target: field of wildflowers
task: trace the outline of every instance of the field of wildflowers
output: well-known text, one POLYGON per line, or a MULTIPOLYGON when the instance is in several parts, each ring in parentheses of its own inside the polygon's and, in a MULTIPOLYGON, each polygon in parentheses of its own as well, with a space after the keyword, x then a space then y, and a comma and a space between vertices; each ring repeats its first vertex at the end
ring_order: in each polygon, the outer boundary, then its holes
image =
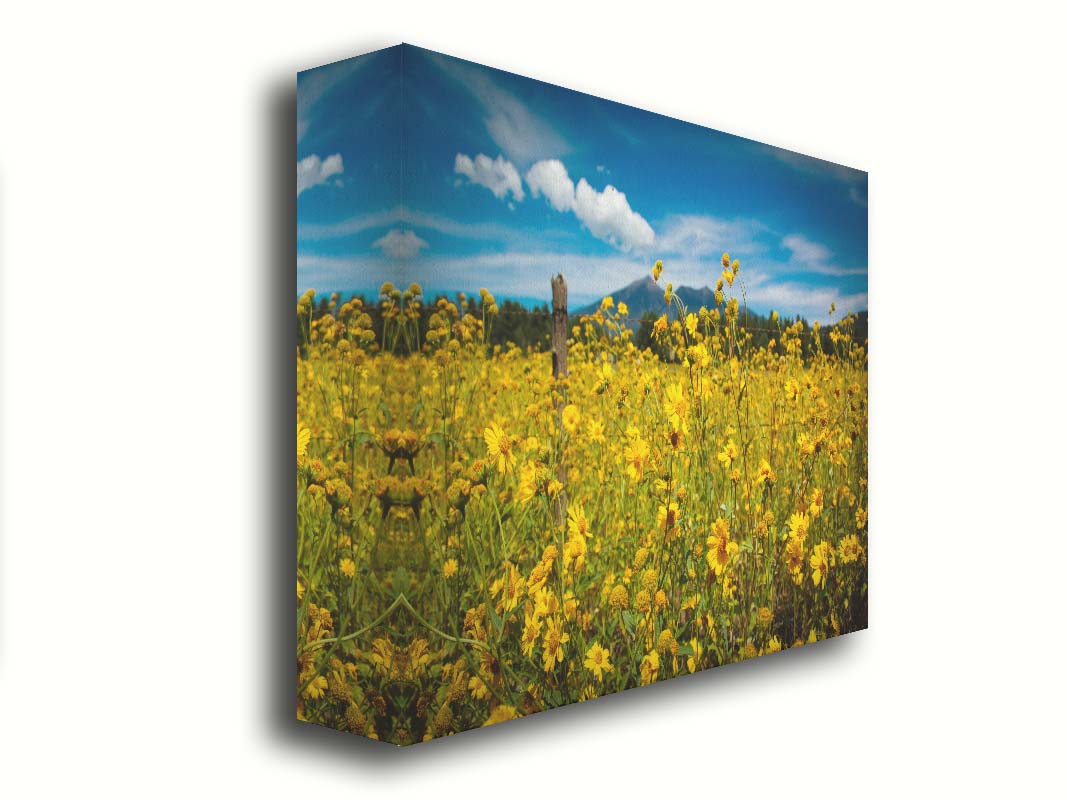
POLYGON ((867 623, 867 353, 847 315, 821 334, 817 326, 779 323, 767 346, 756 347, 740 320, 741 265, 724 253, 713 308, 685 309, 656 262, 652 275, 664 288, 664 310, 652 333, 666 359, 635 347, 627 311, 606 297, 596 313, 571 319, 568 375, 554 378, 548 351, 487 344, 498 306, 484 288, 479 303, 423 298, 420 287, 383 285, 376 301, 332 299, 323 313, 308 292, 296 305, 301 339, 297 361, 297 717, 396 744, 413 743, 863 629, 867 623))

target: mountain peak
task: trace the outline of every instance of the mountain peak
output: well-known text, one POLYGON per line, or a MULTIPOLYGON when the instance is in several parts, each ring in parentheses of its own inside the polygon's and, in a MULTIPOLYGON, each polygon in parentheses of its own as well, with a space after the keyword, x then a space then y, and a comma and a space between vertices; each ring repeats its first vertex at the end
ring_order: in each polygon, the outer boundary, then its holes
POLYGON ((633 281, 623 289, 639 288, 657 289, 658 285, 649 274, 644 276, 633 281))
MULTIPOLYGON (((616 304, 625 303, 629 309, 629 317, 636 319, 649 312, 659 314, 667 310, 664 301, 665 283, 658 283, 652 279, 650 275, 645 275, 614 291, 603 295, 612 297, 616 304)), ((709 307, 714 305, 714 291, 706 286, 699 289, 685 286, 680 286, 673 289, 685 305, 695 310, 702 305, 709 307)), ((599 300, 575 311, 579 314, 592 314, 600 307, 599 300)))

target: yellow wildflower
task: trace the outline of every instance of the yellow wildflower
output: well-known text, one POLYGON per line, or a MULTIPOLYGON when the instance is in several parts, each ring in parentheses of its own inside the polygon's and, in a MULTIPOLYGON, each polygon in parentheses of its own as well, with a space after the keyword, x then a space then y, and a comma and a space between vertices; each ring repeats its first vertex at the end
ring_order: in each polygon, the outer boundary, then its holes
POLYGON ((502 704, 496 706, 481 727, 484 727, 518 718, 520 715, 514 706, 502 704))
POLYGON ((598 682, 602 681, 604 672, 612 672, 614 668, 609 659, 609 652, 594 641, 587 652, 584 662, 584 666, 592 672, 598 682))
POLYGON ((583 509, 579 504, 575 503, 568 507, 568 515, 567 523, 568 531, 571 535, 585 537, 590 537, 589 524, 583 509))
POLYGON ((681 382, 668 385, 664 397, 664 407, 671 429, 688 434, 689 430, 688 425, 689 402, 681 382))
POLYGON ((826 541, 823 541, 814 546, 809 562, 812 572, 812 580, 815 586, 818 587, 825 583, 829 569, 835 562, 834 550, 832 544, 826 541))
POLYGON ((650 456, 650 446, 640 435, 630 439, 624 451, 624 456, 627 474, 631 479, 636 481, 642 478, 650 456))
POLYGON ((502 474, 506 474, 513 467, 514 459, 514 444, 511 438, 495 422, 484 429, 484 439, 486 443, 489 460, 494 463, 498 471, 502 474))
POLYGON ((700 665, 703 655, 704 649, 698 638, 695 637, 690 640, 689 644, 692 654, 687 657, 687 668, 690 673, 695 673, 701 668, 700 665))
POLYGON ((739 551, 738 545, 730 540, 729 523, 719 516, 712 525, 711 533, 706 542, 708 549, 706 556, 707 563, 717 577, 722 575, 729 563, 730 558, 739 551))
POLYGON ((656 681, 660 665, 660 660, 657 652, 653 650, 643 657, 640 665, 641 681, 641 685, 647 685, 656 681))
POLYGON ((718 454, 717 459, 723 467, 729 469, 734 461, 739 455, 739 451, 737 446, 731 439, 718 454))
POLYGON ((563 631, 563 622, 557 617, 551 617, 547 621, 543 642, 543 656, 544 671, 549 672, 557 663, 561 663, 564 659, 564 652, 563 645, 570 640, 569 634, 563 631))
POLYGON ((769 463, 766 459, 762 459, 757 473, 756 480, 756 485, 773 485, 777 478, 775 471, 771 467, 769 463))
POLYGON ((525 616, 524 626, 521 638, 521 649, 524 655, 531 658, 541 631, 541 623, 536 614, 532 615, 528 613, 525 616))
POLYGON ((565 430, 572 435, 578 431, 581 420, 581 413, 577 406, 573 404, 569 404, 562 410, 562 423, 565 430))
POLYGON ((307 455, 307 451, 311 436, 310 430, 302 424, 297 426, 297 459, 298 463, 303 462, 307 455))
POLYGON ((320 675, 314 678, 306 687, 303 692, 304 698, 310 700, 318 700, 325 696, 326 691, 328 687, 328 682, 326 677, 320 675))
POLYGON ((840 543, 838 552, 842 563, 847 564, 857 561, 860 557, 862 550, 859 538, 856 534, 849 534, 842 538, 840 543))

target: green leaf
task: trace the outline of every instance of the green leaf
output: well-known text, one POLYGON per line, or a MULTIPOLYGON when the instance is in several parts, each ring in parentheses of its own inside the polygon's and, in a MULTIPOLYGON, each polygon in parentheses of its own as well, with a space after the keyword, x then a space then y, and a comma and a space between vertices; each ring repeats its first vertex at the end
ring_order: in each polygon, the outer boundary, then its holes
POLYGON ((496 612, 492 604, 487 603, 488 611, 490 619, 499 636, 502 632, 503 626, 503 621, 496 612))

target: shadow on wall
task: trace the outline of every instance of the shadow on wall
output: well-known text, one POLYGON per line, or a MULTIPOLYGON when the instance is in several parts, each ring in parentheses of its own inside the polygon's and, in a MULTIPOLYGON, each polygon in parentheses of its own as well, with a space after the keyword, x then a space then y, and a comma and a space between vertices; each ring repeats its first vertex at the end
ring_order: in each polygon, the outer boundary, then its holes
POLYGON ((296 576, 295 522, 296 518, 296 465, 292 446, 296 402, 295 353, 297 344, 295 326, 288 323, 294 314, 296 295, 296 79, 292 74, 267 90, 262 128, 266 139, 264 172, 268 175, 262 195, 261 257, 266 278, 260 287, 258 331, 263 385, 259 394, 269 406, 259 416, 264 429, 258 432, 263 445, 260 480, 263 494, 259 506, 261 534, 266 543, 261 558, 254 608, 259 609, 261 650, 255 662, 266 666, 259 684, 267 695, 260 700, 267 713, 266 727, 272 739, 300 741, 301 727, 295 718, 296 648, 294 617, 295 591, 286 591, 296 576))
MULTIPOLYGON (((0 513, 0 666, 2 666, 5 654, 4 643, 4 620, 9 608, 4 588, 9 582, 5 575, 5 568, 8 563, 4 556, 4 537, 5 533, 2 513, 0 513)), ((4 226, 3 179, 3 173, 0 171, 0 314, 3 314, 3 299, 5 295, 5 270, 4 247, 5 235, 4 226)), ((0 453, 0 509, 5 508, 6 481, 4 476, 6 455, 0 453)), ((3 358, 5 341, 2 320, 0 320, 0 387, 6 379, 3 358)), ((7 424, 2 393, 0 393, 0 442, 5 441, 7 424)))
MULTIPOLYGON (((267 277, 260 288, 260 331, 263 385, 260 394, 269 404, 262 416, 261 441, 265 443, 260 480, 264 495, 258 509, 265 541, 255 608, 261 609, 260 651, 256 662, 265 665, 261 698, 266 734, 272 745, 335 762, 350 764, 362 772, 432 765, 439 758, 454 759, 458 748, 476 748, 479 755, 563 734, 579 739, 623 725, 634 726, 650 709, 702 703, 713 713, 716 697, 805 669, 829 669, 862 645, 852 634, 791 650, 548 711, 527 718, 403 748, 295 720, 296 667, 295 602, 296 549, 295 528, 296 511, 294 439, 296 398, 295 366, 296 330, 291 322, 296 303, 296 206, 295 165, 296 143, 296 76, 280 80, 266 91, 263 126, 267 140, 265 172, 270 176, 263 199, 261 241, 267 277)), ((352 56, 389 45, 353 46, 352 56)))

